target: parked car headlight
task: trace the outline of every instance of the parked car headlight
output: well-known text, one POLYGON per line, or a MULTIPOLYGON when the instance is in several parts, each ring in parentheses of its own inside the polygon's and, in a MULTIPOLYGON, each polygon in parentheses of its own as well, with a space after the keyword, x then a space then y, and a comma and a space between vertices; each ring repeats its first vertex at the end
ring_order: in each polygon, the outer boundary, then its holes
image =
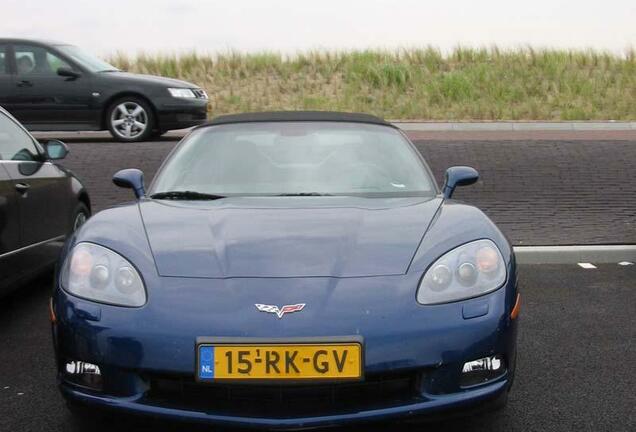
POLYGON ((446 253, 430 266, 421 280, 417 295, 417 301, 422 304, 437 304, 451 302, 484 295, 499 288, 504 284, 507 273, 502 255, 496 245, 491 240, 478 240, 460 246, 446 253))
POLYGON ((196 96, 192 90, 187 88, 168 88, 168 90, 172 97, 183 98, 195 98, 196 96))
POLYGON ((98 302, 122 306, 135 307, 143 306, 146 302, 146 294, 143 282, 138 272, 130 262, 112 250, 92 243, 78 243, 67 257, 62 272, 61 283, 63 288, 75 296, 98 302))

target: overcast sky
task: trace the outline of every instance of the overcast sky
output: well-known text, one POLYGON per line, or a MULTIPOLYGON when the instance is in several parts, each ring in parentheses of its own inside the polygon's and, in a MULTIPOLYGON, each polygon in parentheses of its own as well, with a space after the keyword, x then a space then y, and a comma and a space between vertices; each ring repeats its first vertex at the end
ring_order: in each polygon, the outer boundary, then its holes
POLYGON ((273 50, 291 53, 301 50, 317 49, 387 48, 433 45, 445 50, 460 44, 470 46, 498 45, 508 47, 528 44, 539 47, 597 48, 620 52, 636 45, 636 0, 449 0, 437 1, 415 0, 150 0, 2 0, 0 36, 17 36, 55 39, 79 45, 102 55, 122 51, 126 53, 195 50, 200 52, 273 50))

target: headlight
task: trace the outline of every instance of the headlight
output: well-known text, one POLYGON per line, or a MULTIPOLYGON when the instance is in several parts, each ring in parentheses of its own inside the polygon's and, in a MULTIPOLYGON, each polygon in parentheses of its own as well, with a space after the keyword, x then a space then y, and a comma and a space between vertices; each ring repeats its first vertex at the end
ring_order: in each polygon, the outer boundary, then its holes
POLYGON ((192 90, 187 88, 168 88, 169 93, 170 92, 171 96, 181 98, 195 98, 196 96, 192 90))
POLYGON ((422 304, 436 304, 456 301, 479 296, 494 291, 502 286, 506 278, 506 270, 504 260, 497 246, 491 240, 478 240, 458 247, 445 254, 431 265, 421 280, 417 295, 417 301, 422 304))
POLYGON ((62 272, 61 283, 63 288, 72 294, 89 300, 121 306, 136 307, 143 306, 146 302, 146 292, 141 278, 136 269, 124 258, 110 249, 91 243, 79 243, 73 249, 67 258, 62 272))

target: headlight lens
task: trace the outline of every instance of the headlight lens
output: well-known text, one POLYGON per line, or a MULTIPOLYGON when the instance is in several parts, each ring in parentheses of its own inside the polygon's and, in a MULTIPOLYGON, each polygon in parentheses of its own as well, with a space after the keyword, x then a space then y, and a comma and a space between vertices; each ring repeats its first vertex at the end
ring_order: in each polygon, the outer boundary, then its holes
POLYGON ((112 250, 92 243, 80 243, 75 246, 66 260, 62 273, 61 281, 63 288, 73 295, 98 302, 131 307, 140 307, 146 303, 146 293, 141 277, 130 262, 112 250))
POLYGON ((455 248, 438 259, 427 271, 421 281, 417 295, 417 301, 422 304, 435 304, 451 302, 479 296, 495 290, 502 286, 506 278, 506 270, 504 260, 497 246, 491 240, 478 240, 455 248))
POLYGON ((195 98, 196 96, 192 90, 187 88, 168 88, 169 93, 170 92, 171 96, 181 98, 195 98))

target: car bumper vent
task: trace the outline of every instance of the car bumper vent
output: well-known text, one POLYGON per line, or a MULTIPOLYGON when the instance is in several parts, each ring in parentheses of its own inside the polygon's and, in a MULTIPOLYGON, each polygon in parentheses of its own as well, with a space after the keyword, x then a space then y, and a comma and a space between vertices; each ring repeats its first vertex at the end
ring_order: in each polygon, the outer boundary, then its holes
POLYGON ((247 417, 287 418, 338 414, 391 407, 412 403, 420 400, 418 392, 418 373, 403 373, 397 374, 372 376, 360 382, 345 382, 329 384, 299 384, 277 385, 247 384, 205 384, 197 383, 192 379, 173 377, 153 377, 150 381, 150 388, 145 397, 145 403, 174 407, 180 409, 202 411, 220 415, 233 415, 247 417))

